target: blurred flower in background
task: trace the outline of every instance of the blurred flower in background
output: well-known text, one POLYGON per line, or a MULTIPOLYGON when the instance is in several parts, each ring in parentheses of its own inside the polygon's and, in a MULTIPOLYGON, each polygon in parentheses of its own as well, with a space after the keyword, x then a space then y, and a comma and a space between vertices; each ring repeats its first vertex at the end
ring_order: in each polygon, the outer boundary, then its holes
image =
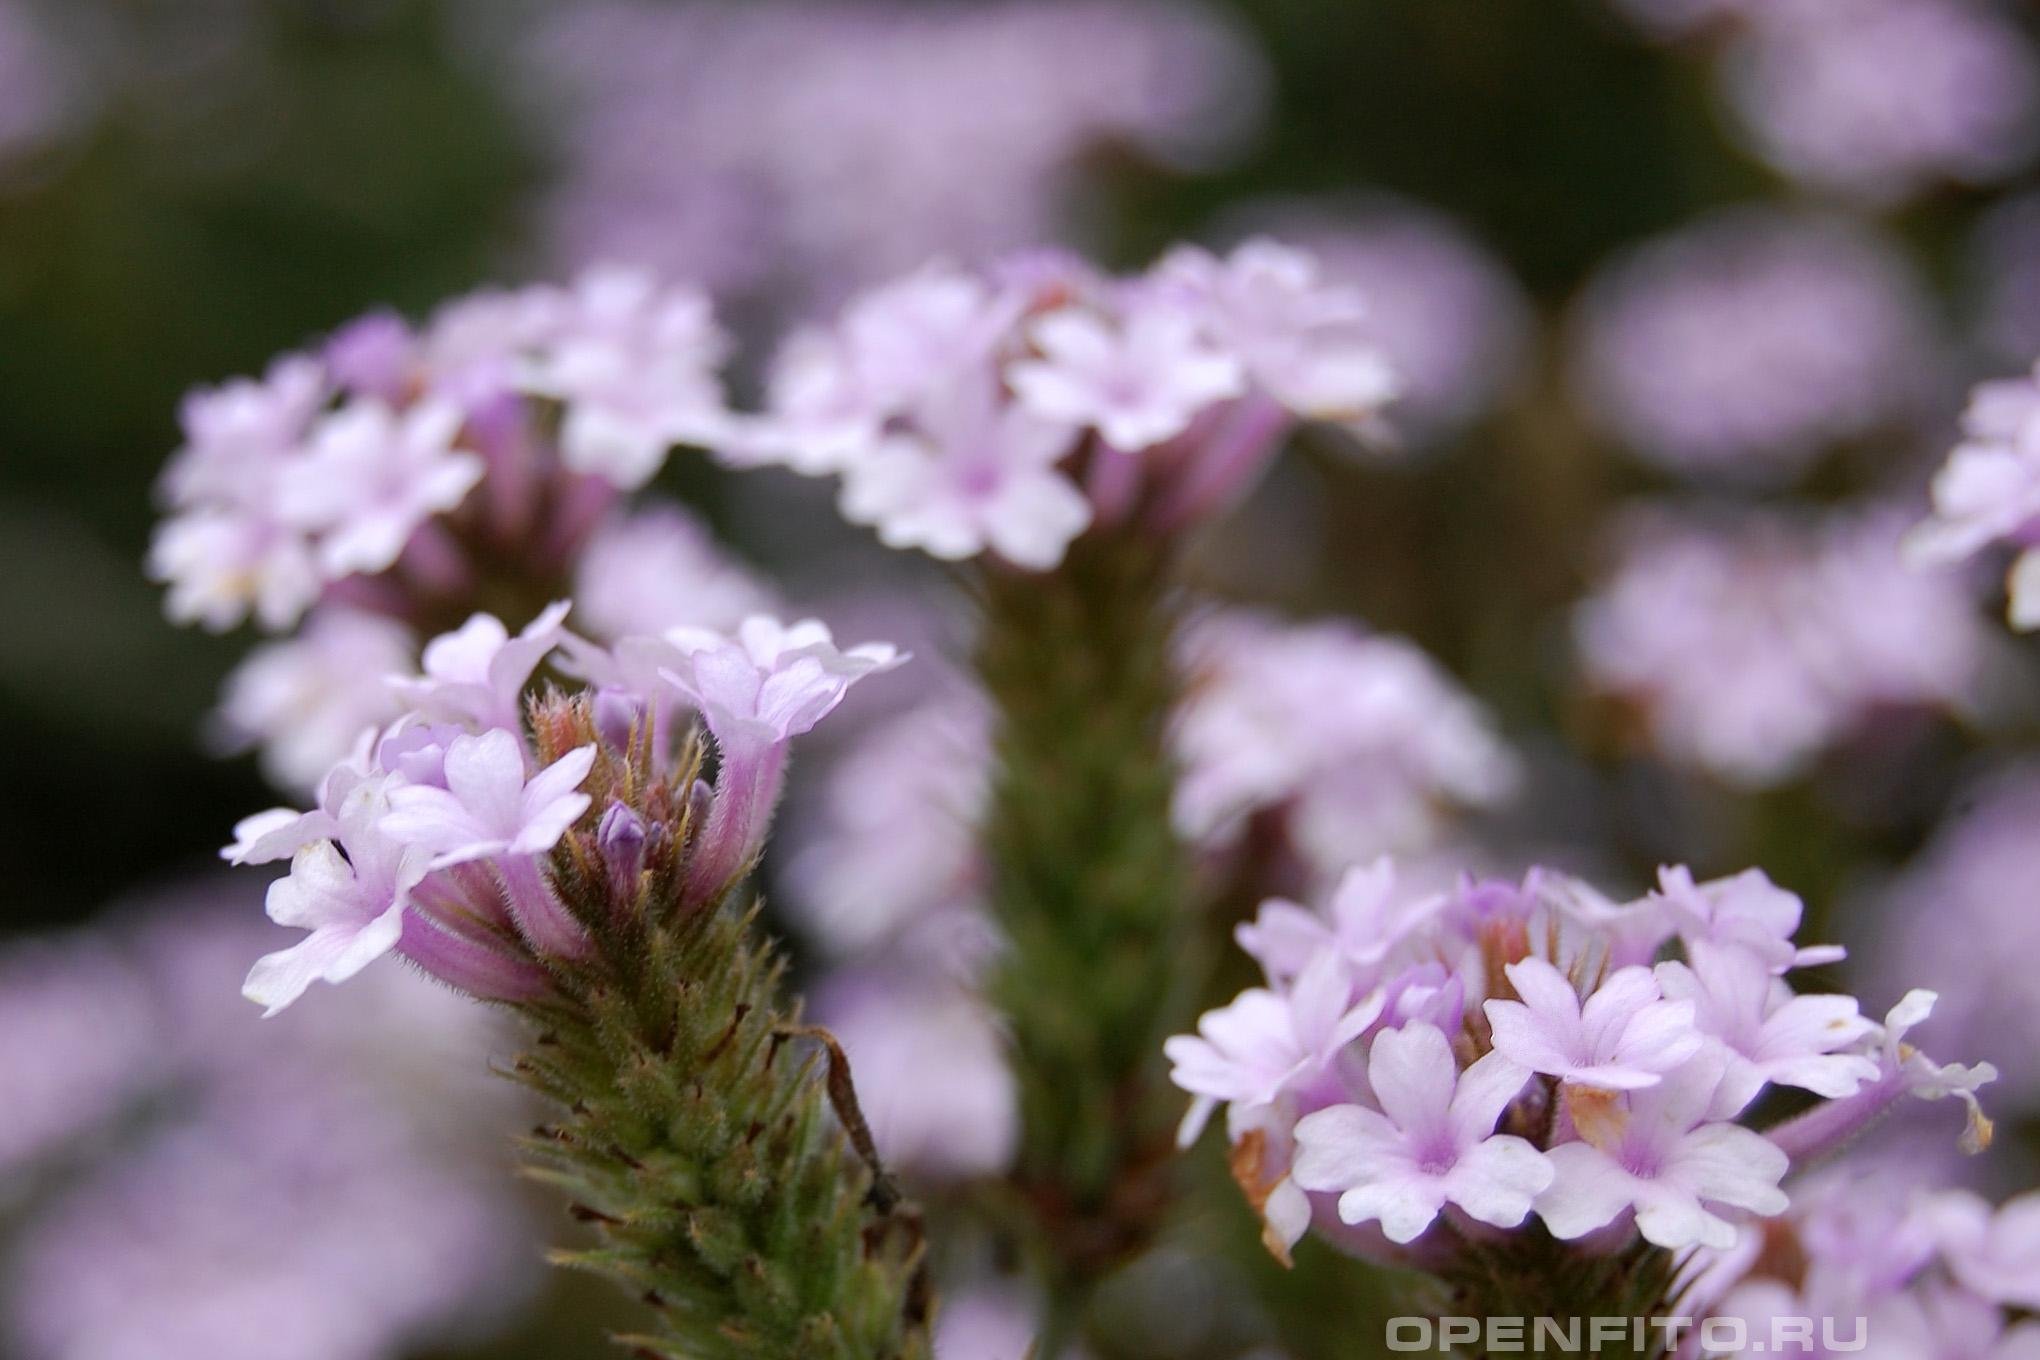
POLYGON ((0 187, 23 170, 21 161, 75 129, 85 116, 85 90, 73 60, 49 36, 34 8, 14 0, 0 5, 0 187))
POLYGON ((1528 299, 1502 263, 1448 214, 1412 201, 1378 194, 1325 200, 1285 199, 1247 205, 1227 218, 1311 252, 1328 281, 1355 289, 1366 301, 1365 327, 1393 367, 1401 387, 1388 421, 1398 439, 1421 446, 1444 439, 1485 414, 1521 376, 1530 348, 1532 322, 1528 299))
POLYGON ((2040 888, 2040 768, 2025 763, 1972 782, 1952 803, 1947 820, 1915 861, 1871 899, 1857 902, 1858 932, 1868 955, 1867 966, 1881 979, 1903 974, 1943 994, 1935 1019, 1943 1042, 1998 1064, 2004 1104, 2030 1116, 2040 1107, 2040 984, 2030 964, 2040 946, 2040 915, 2033 910, 2040 888))
POLYGON ((1766 511, 1726 519, 1654 508, 1633 512, 1616 537, 1616 563, 1605 585, 1579 608, 1575 631, 1589 684, 1637 706, 1660 750, 1736 783, 1758 787, 1793 778, 1825 749, 1890 712, 1966 709, 1977 694, 1988 645, 1972 594, 1959 574, 1908 571, 1897 547, 1910 516, 1888 508, 1828 515, 1766 511))
POLYGON ((245 884, 203 879, 115 909, 96 925, 14 945, 0 960, 0 1082, 23 1101, 0 1151, 11 1237, 0 1259, 1 1336, 23 1356, 87 1360, 143 1355, 171 1360, 371 1360, 427 1342, 479 1337, 516 1314, 536 1285, 537 1258, 526 1246, 535 1228, 508 1177, 507 1133, 518 1124, 520 1097, 486 1072, 497 1022, 459 998, 391 965, 366 975, 375 1003, 345 1011, 309 1004, 274 1024, 256 1025, 235 993, 248 956, 273 941, 245 884))
POLYGON ((1748 144, 1777 170, 1809 186, 1879 205, 1893 203, 1943 181, 1972 186, 1994 183, 2026 167, 2040 145, 2040 62, 1995 0, 1774 0, 1748 7, 1750 20, 1722 59, 1725 95, 1748 144))
POLYGON ((1706 218, 1637 248, 1600 270, 1586 293, 1577 319, 1572 378, 1579 400, 1593 418, 1640 458, 1677 472, 1763 485, 1789 481, 1835 445, 1870 436, 1918 414, 1935 389, 1936 350, 1928 303, 1904 258, 1870 229, 1841 218, 1804 216, 1765 208, 1742 208, 1706 218))
POLYGON ((910 970, 846 969, 832 974, 813 994, 814 1013, 841 1041, 855 1071, 860 1107, 888 1164, 923 1182, 951 1182, 1004 1172, 1018 1144, 1018 1094, 992 1013, 963 979, 914 975, 910 970))
POLYGON ((1234 154, 1259 120, 1266 77, 1258 55, 1218 9, 1150 0, 1007 0, 980 6, 933 7, 879 0, 832 4, 602 3, 552 11, 518 42, 516 86, 552 149, 558 179, 540 211, 553 258, 570 265, 608 258, 684 272, 728 296, 763 292, 785 307, 814 305, 938 255, 968 260, 1084 234, 1091 208, 1078 191, 1101 184, 1086 168, 1101 153, 1120 152, 1184 170, 1211 166, 1234 154))

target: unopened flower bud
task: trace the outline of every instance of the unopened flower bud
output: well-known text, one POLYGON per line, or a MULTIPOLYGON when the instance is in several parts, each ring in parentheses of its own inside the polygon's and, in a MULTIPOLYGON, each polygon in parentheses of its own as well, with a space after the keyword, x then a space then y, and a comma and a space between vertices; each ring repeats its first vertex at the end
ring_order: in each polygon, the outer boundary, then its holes
POLYGON ((634 899, 646 858, 649 832, 642 818, 625 803, 613 801, 598 822, 597 841, 607 871, 612 898, 620 904, 634 899))

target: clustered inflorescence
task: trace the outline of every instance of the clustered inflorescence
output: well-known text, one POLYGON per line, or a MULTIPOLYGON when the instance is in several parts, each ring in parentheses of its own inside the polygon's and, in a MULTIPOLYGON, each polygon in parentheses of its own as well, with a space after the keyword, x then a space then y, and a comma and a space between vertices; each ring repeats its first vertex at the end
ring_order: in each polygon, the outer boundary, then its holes
POLYGON ((1973 1146, 1990 1137, 1973 1095, 1994 1070, 1935 1064, 1903 1041, 1936 999, 1915 990, 1876 1023, 1847 995, 1794 992, 1787 976, 1840 958, 1840 949, 1794 944, 1802 904, 1756 871, 1701 884, 1680 868, 1664 870, 1658 890, 1620 905, 1573 878, 1539 869, 1520 884, 1469 880, 1447 893, 1400 890, 1388 860, 1347 873, 1322 912, 1273 899, 1237 935, 1268 978, 1169 1043, 1175 1082, 1197 1097, 1183 1130, 1192 1139, 1221 1102, 1242 1185, 1266 1217, 1271 1248, 1284 1253, 1313 1227, 1345 1249, 1447 1270, 1494 1238, 1471 1225, 1516 1230, 1533 1217, 1552 1238, 1614 1247, 1629 1233, 1665 1251, 1732 1248, 1741 1215, 1776 1216, 1790 1203, 1779 1185, 1789 1169, 1835 1147, 1905 1095, 1967 1101, 1973 1146), (1769 1089, 1804 1090, 1825 1102, 1760 1132, 1739 1122, 1769 1089))
MULTIPOLYGON (((655 1356, 926 1357, 936 1309, 930 1233, 886 1163, 983 1188, 984 1233, 1041 1295, 1044 1358, 1079 1340, 1097 1283, 1150 1246, 1193 1186, 1168 1134, 1187 1091, 1182 1147, 1222 1108, 1232 1176, 1285 1265, 1308 1234, 1347 1254, 1433 1274, 1458 1312, 1762 1315, 1795 1304, 1854 1308, 1999 1344, 2007 1310, 2036 1303, 2020 1272, 2032 1209, 1922 1191, 1859 1249, 1846 1177, 1817 1165, 1909 1096, 1965 1105, 1969 1148, 1992 1135, 1975 1097, 1992 1067, 1935 1063, 1907 1040, 1937 999, 1916 989, 1878 1018, 1810 981, 1844 951, 1796 943, 1803 905, 1757 870, 1706 883, 1675 867, 1630 903, 1546 868, 1513 882, 1465 875, 1454 816, 1506 802, 1525 768, 1483 709, 1415 644, 1337 621, 1295 623, 1194 598, 1179 567, 1187 536, 1240 498, 1300 424, 1320 421, 1380 444, 1399 383, 1357 292, 1323 280, 1309 254, 1259 238, 1222 255, 1187 246, 1126 277, 1047 251, 976 269, 937 263, 852 297, 832 323, 795 331, 768 367, 761 413, 731 410, 717 375, 730 350, 702 295, 626 271, 461 300, 416 327, 383 314, 189 402, 151 565, 178 620, 277 633, 230 680, 217 725, 315 803, 244 819, 227 858, 289 866, 268 888, 268 915, 305 936, 254 964, 245 993, 272 1014, 388 954, 527 1021, 531 1042, 510 1073, 559 1107, 525 1149, 598 1240, 562 1258, 626 1283, 658 1320, 630 1343, 655 1356), (641 497, 674 446, 838 480, 840 512, 890 545, 955 563, 976 610, 970 669, 853 737, 782 876, 810 932, 856 967, 816 989, 885 1099, 876 1139, 843 1038, 802 1011, 751 888, 787 781, 790 744, 904 654, 886 643, 840 648, 820 621, 779 622, 772 594, 682 509, 641 497), (1264 978, 1181 1033, 1213 990, 1206 938, 1229 926, 1264 978)), ((1720 531, 1638 518, 1616 577, 1577 617, 1590 680, 1645 712, 1663 748, 1746 784, 1778 782, 1879 709, 1961 704, 1985 649, 1955 577, 1902 575, 1896 510, 1720 531), (1781 617, 1805 647, 1767 646, 1781 617)), ((1939 563, 2011 543, 2014 621, 2040 619, 2033 495, 2040 398, 2027 382, 1984 388, 1911 552, 1939 563)), ((1692 468, 1761 455, 1792 470, 1828 439, 1826 404, 1786 391, 1760 428, 1635 434, 1692 468)), ((1852 394, 1882 386, 1883 351, 1826 375, 1852 394)), ((1771 346, 1820 367, 1821 349, 1782 325, 1771 346)))

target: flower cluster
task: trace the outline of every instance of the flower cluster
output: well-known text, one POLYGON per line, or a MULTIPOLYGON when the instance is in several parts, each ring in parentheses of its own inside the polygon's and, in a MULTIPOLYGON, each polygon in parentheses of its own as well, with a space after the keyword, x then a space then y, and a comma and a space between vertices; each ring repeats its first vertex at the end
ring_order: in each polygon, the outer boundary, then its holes
POLYGON ((430 603, 462 595, 481 562, 508 555, 530 573, 559 572, 619 492, 644 485, 674 445, 717 440, 728 424, 716 372, 725 346, 703 296, 632 271, 605 269, 587 273, 575 286, 479 294, 447 305, 417 332, 392 315, 374 314, 343 328, 314 352, 282 356, 263 377, 238 379, 188 397, 181 416, 186 441, 162 481, 171 512, 151 546, 149 572, 168 585, 171 617, 223 631, 250 616, 268 631, 284 631, 320 600, 353 601, 417 622, 431 622, 430 603))
POLYGON ((1794 943, 1802 903, 1755 871, 1708 883, 1668 868, 1655 891, 1621 905, 1576 880, 1540 869, 1520 883, 1464 881, 1455 891, 1424 895, 1400 889, 1390 861, 1350 870, 1321 911, 1274 899, 1237 936, 1267 979, 1166 1045, 1176 1083, 1196 1098, 1182 1130, 1187 1143, 1222 1104, 1237 1178, 1266 1221, 1269 1246, 1282 1256, 1311 1228, 1350 1251, 1407 1264, 1441 1266, 1464 1234, 1519 1227, 1532 1215, 1564 1242, 1612 1231, 1670 1250, 1732 1247, 1740 1220, 1786 1210, 1785 1172, 1857 1132, 1907 1094, 1968 1102, 1973 1144, 1989 1137, 1973 1094, 1995 1071, 1934 1064, 1903 1040, 1933 1007, 1932 993, 1910 992, 1880 1025, 1844 994, 1795 994, 1787 976, 1840 958, 1842 950, 1794 943), (1761 1133, 1740 1121, 1766 1088, 1797 1087, 1822 1103, 1761 1133), (1435 1229, 1442 1213, 1458 1231, 1435 1229))
POLYGON ((1086 527, 1141 517, 1163 526, 1181 525, 1213 510, 1251 482, 1299 418, 1368 427, 1395 389, 1387 362, 1365 329, 1358 295, 1320 282, 1310 256, 1258 239, 1223 257, 1180 247, 1142 275, 1113 279, 1059 254, 1018 257, 985 274, 936 264, 854 298, 833 328, 799 331, 783 348, 772 370, 768 411, 746 440, 750 457, 813 475, 840 474, 842 514, 873 527, 886 544, 956 561, 990 553, 1021 569, 1049 570, 1086 527))
POLYGON ((1963 709, 1974 700, 1986 658, 1986 638, 1962 580, 1951 572, 1907 572, 1897 549, 1905 517, 1889 510, 1835 512, 1825 519, 1770 511, 1723 523, 1650 513, 1633 517, 1620 537, 1619 561, 1607 582, 1579 608, 1575 629, 1587 677, 1595 687, 1637 705, 1662 751, 1747 786, 1778 783, 1802 771, 1817 754, 1890 709, 1963 709))
POLYGON ((1751 1337, 1767 1335, 1773 1318, 1832 1318, 1838 1327, 1831 1350, 1823 1342, 1806 1347, 1808 1354, 1832 1354, 1860 1348, 1866 1333, 1880 1354, 1956 1353, 2012 1360, 2040 1352, 2040 1325, 2027 1316, 2040 1305, 2040 1194, 2026 1193, 1995 1209, 1973 1193, 1960 1190, 1890 1190, 1904 1175, 1890 1167, 1842 1167, 1821 1172, 1798 1189, 1789 1213, 1776 1220, 1744 1228, 1735 1246, 1704 1262, 1696 1277, 1709 1317, 1740 1320, 1751 1337))
POLYGON ((1910 535, 1905 545, 1908 557, 1923 567, 1964 560, 1992 546, 2005 545, 2016 553, 2008 581, 2009 619, 2023 631, 2040 627, 2040 367, 2031 377, 1987 382, 1975 389, 1963 418, 1964 441, 1957 445, 1933 482, 1933 516, 1910 535))
POLYGON ((812 620, 788 626, 762 615, 745 620, 734 638, 688 627, 622 639, 609 650, 565 631, 563 602, 514 635, 486 613, 425 646, 422 672, 397 685, 410 708, 326 776, 312 812, 278 809, 243 820, 225 856, 240 864, 290 859, 290 873, 270 887, 267 910, 274 921, 310 932, 304 940, 255 964, 245 992, 275 1014, 318 980, 340 982, 392 949, 440 980, 481 998, 526 1002, 546 991, 545 962, 586 957, 590 925, 565 904, 553 881, 566 866, 633 902, 654 866, 683 903, 714 903, 756 860, 783 783, 788 744, 839 704, 855 680, 900 659, 889 646, 836 649, 826 627, 812 620), (527 731, 525 693, 536 670, 562 647, 561 668, 589 682, 581 707, 539 704, 527 731), (696 785, 691 746, 679 740, 677 713, 694 709, 713 737, 718 761, 712 788, 696 785), (570 733, 597 737, 569 745, 570 733))
POLYGON ((1789 480, 1834 445, 1876 434, 1917 411, 1934 352, 1925 299, 1902 258, 1869 229, 1842 220, 1744 208, 1705 220, 1640 246, 1598 273, 1582 304, 1571 376, 1582 406, 1640 457, 1674 471, 1762 484, 1789 480))

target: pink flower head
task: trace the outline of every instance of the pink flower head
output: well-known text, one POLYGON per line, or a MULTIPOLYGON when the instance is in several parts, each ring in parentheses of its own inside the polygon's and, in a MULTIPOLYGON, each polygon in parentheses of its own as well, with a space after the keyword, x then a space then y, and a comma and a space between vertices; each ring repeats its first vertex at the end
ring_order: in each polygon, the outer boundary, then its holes
POLYGON ((1941 1197, 1931 1214, 1936 1233, 1955 1279, 1980 1297, 2000 1305, 2033 1311, 2040 1310, 2040 1191, 2027 1191, 1993 1210, 1976 1196, 1956 1191, 1941 1197))
POLYGON ((1985 660, 1984 635, 1963 582, 1952 574, 1905 571, 1897 549, 1903 517, 1884 507, 1818 516, 1751 510, 1729 521, 1642 512, 1624 524, 1616 567, 1607 583, 1581 606, 1574 625, 1587 676, 1595 687, 1641 707, 1657 746, 1667 755, 1749 788, 1776 784, 1803 773, 1823 751, 1899 712, 1961 711, 1974 703, 1985 660), (1713 679, 1728 670, 1739 677, 1731 687, 1713 679))
POLYGON ((1895 204, 1940 181, 1977 185, 1995 182, 2030 164, 2039 141, 2032 130, 2040 110, 2040 66, 2022 29, 1996 6, 1926 0, 1859 0, 1841 9, 1822 0, 1772 0, 1747 6, 1750 20, 1723 58, 1727 99, 1748 145, 1775 168, 1810 187, 1880 205, 1895 204))
POLYGON ((733 630, 744 618, 772 607, 773 593, 754 571, 732 559, 699 518, 675 505, 659 505, 608 520, 598 527, 579 556, 575 571, 574 606, 577 625, 602 638, 656 634, 675 627, 733 630))
POLYGON ((1595 274, 1578 309, 1569 379, 1585 413, 1643 460, 1680 475, 1758 486, 1789 482, 1837 445, 1901 427, 1932 392, 1930 375, 1938 353, 1930 301, 1902 251, 1860 221, 1746 207, 1717 213, 1627 251, 1595 274))
POLYGON ((1655 1086, 1626 1093, 1613 1117, 1587 1126, 1584 1140, 1557 1144, 1547 1154, 1555 1176, 1536 1201, 1536 1211, 1555 1237, 1571 1241, 1603 1227, 1633 1208, 1638 1231, 1647 1241, 1674 1251, 1699 1246, 1725 1250, 1737 1240, 1734 1223, 1718 1211, 1724 1207, 1775 1216, 1789 1203, 1777 1184, 1787 1169, 1787 1156, 1759 1133, 1726 1122, 1707 1122, 1721 1072, 1720 1065, 1697 1059, 1655 1086))
POLYGON ((1237 608, 1213 612, 1189 629, 1183 653, 1191 689, 1175 720, 1176 747, 1183 766, 1172 811, 1185 838, 1221 845, 1235 838, 1249 815, 1271 813, 1307 863, 1329 878, 1374 855, 1420 851, 1439 839, 1451 808, 1495 806, 1517 784, 1517 762, 1487 714, 1432 658, 1403 638, 1372 634, 1342 619, 1291 624, 1237 608))
POLYGON ((478 456, 453 449, 464 417, 457 407, 429 399, 400 413, 376 399, 355 402, 325 418, 312 433, 304 462, 279 493, 280 512, 292 523, 315 536, 321 570, 329 578, 378 573, 394 565, 416 531, 431 518, 457 508, 483 477, 484 464, 478 456))
POLYGON ((221 858, 234 865, 264 864, 290 858, 301 849, 317 841, 340 838, 342 809, 358 787, 374 778, 377 772, 371 758, 377 735, 373 731, 361 733, 347 758, 332 766, 319 783, 316 808, 303 812, 287 807, 272 808, 239 820, 233 828, 235 841, 220 851, 221 858))
POLYGON ((1164 534, 1213 513, 1258 472, 1299 417, 1361 421, 1391 393, 1377 348, 1348 330, 1357 312, 1350 295, 1318 283, 1305 257, 1260 242, 1223 263, 1202 254, 1173 256, 1142 277, 1114 280, 1059 254, 1030 255, 979 275, 938 264, 853 299, 833 330, 803 330, 787 345, 770 382, 771 409, 742 443, 750 459, 779 461, 809 475, 840 473, 845 518, 877 527, 882 542, 957 561, 989 552, 1030 571, 1054 568, 1073 539, 1095 523, 1119 524, 1139 515, 1145 527, 1164 534))
POLYGON ((478 729, 520 727, 522 722, 522 692, 531 675, 561 640, 569 602, 555 602, 516 635, 512 637, 501 621, 489 613, 476 613, 460 629, 434 639, 423 649, 422 676, 395 678, 392 683, 398 695, 422 715, 441 721, 466 723, 478 729))
POLYGON ((717 371, 728 345, 703 294, 686 288, 662 288, 648 272, 609 266, 588 271, 558 303, 555 333, 525 358, 520 373, 523 388, 566 404, 560 446, 568 469, 597 476, 626 491, 644 485, 660 468, 671 445, 716 441, 728 427, 717 371))
POLYGON ((401 710, 387 679, 411 667, 416 644, 410 629, 390 618, 341 606, 324 605, 314 610, 297 636, 257 646, 230 674, 209 725, 213 738, 231 752, 259 745, 263 772, 283 790, 310 790, 355 747, 363 733, 395 718, 401 710))
POLYGON ((1305 1116, 1295 1128, 1298 1152, 1292 1176, 1303 1189, 1338 1193, 1339 1218, 1348 1225, 1378 1220, 1390 1241, 1404 1245, 1420 1236, 1449 1202, 1481 1222, 1504 1228, 1518 1226, 1553 1180, 1552 1163, 1523 1138, 1493 1134, 1497 1120, 1525 1083, 1526 1071, 1499 1054, 1489 1053, 1460 1073, 1444 1033, 1419 1021, 1377 1036, 1368 1056, 1367 1079, 1381 1110, 1354 1104, 1339 1105, 1305 1116))
POLYGON ((1663 1000, 1652 972, 1643 966, 1622 967, 1609 975, 1582 1002, 1571 981, 1548 962, 1533 956, 1507 966, 1506 974, 1521 1000, 1489 999, 1485 1004, 1495 1050, 1531 1071, 1554 1076, 1566 1083, 1609 1090, 1628 1090, 1652 1086, 1699 1051, 1705 1039, 1694 1027, 1694 1003, 1663 1000))

